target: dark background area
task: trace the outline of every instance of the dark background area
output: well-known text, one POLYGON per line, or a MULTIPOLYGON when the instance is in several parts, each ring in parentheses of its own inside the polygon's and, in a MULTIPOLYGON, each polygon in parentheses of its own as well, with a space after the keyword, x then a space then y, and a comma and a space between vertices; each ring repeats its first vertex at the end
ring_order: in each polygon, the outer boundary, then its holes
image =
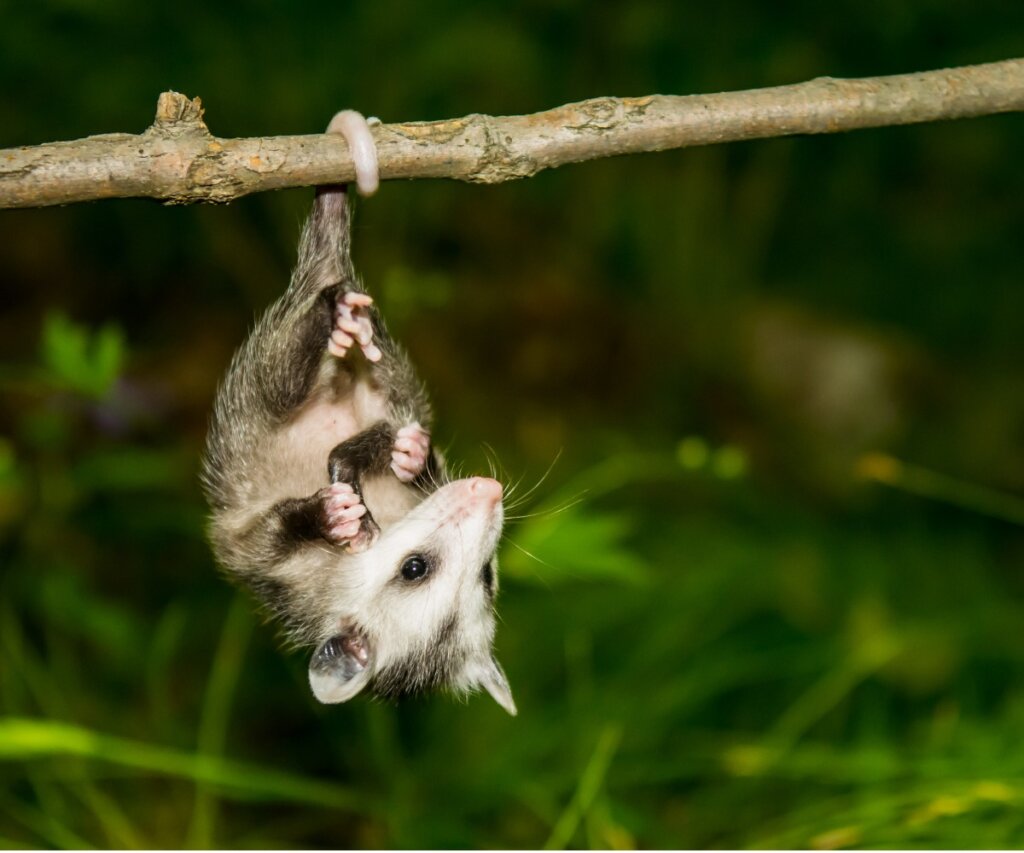
MULTIPOLYGON (((432 391, 448 456, 482 472, 492 457, 528 497, 503 546, 498 648, 521 712, 512 720, 487 697, 318 707, 305 684, 305 654, 289 653, 215 569, 206 544, 197 466, 215 383, 255 317, 285 286, 310 189, 259 195, 222 207, 169 208, 139 199, 0 213, 0 840, 13 846, 434 847, 1020 846, 1024 841, 1024 380, 1023 118, 1014 115, 831 136, 783 139, 604 160, 490 188, 435 181, 388 183, 358 210, 355 262, 432 391)), ((149 4, 72 1, 0 4, 0 148, 147 127, 163 89, 202 97, 210 130, 221 137, 318 132, 344 106, 395 121, 528 112, 598 95, 686 94, 922 70, 1013 57, 1024 53, 1024 5, 1001 3, 521 3, 149 4)))

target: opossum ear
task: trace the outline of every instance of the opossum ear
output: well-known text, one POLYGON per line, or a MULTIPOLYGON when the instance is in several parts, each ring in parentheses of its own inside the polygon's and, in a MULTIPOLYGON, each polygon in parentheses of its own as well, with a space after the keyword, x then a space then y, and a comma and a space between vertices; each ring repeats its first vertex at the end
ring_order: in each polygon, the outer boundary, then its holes
POLYGON ((326 704, 342 703, 357 695, 367 684, 371 670, 369 666, 370 658, 369 646, 364 635, 356 630, 333 637, 321 644, 313 655, 309 667, 309 680, 312 691, 317 700, 326 704))
POLYGON ((516 716, 517 710, 507 678, 500 665, 494 657, 490 656, 479 668, 474 674, 479 685, 486 690, 499 705, 511 715, 516 716))

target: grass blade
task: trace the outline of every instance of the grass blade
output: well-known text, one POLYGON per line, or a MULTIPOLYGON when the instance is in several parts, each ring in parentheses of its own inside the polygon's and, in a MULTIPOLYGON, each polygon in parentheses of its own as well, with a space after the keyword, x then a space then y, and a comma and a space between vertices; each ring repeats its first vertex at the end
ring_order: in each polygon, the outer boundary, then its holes
MULTIPOLYGON (((252 628, 252 619, 247 601, 241 596, 236 596, 229 608, 220 642, 212 664, 200 721, 197 747, 199 754, 210 757, 223 755, 232 701, 252 628)), ((195 849, 209 849, 215 846, 216 803, 209 785, 198 780, 192 817, 186 836, 186 846, 195 849)))
POLYGON ((286 800, 346 810, 376 811, 371 800, 337 784, 243 762, 202 755, 104 734, 72 724, 57 721, 12 717, 0 717, 0 761, 31 761, 61 756, 74 756, 109 763, 127 768, 209 784, 229 795, 244 799, 286 800))
POLYGON ((557 850, 564 849, 572 839, 576 832, 582 819, 586 815, 602 787, 606 775, 622 736, 621 726, 608 724, 601 733, 590 759, 582 774, 574 795, 555 824, 550 836, 544 846, 545 850, 557 850))

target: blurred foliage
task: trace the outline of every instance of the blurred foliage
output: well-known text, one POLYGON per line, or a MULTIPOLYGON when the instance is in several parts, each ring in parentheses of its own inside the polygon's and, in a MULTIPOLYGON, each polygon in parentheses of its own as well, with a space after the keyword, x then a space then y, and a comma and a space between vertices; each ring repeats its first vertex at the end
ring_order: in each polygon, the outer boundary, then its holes
MULTIPOLYGON (((824 137, 784 139, 600 161, 493 188, 424 181, 388 185, 359 211, 356 262, 433 391, 448 455, 479 471, 495 456, 516 490, 503 560, 498 646, 521 710, 512 720, 486 698, 317 706, 308 693, 302 656, 288 654, 217 573, 205 544, 196 469, 215 383, 253 318, 283 287, 310 191, 267 194, 219 208, 167 208, 137 200, 0 215, 0 844, 21 846, 428 847, 1014 847, 1024 844, 1024 537, 1020 525, 1024 475, 1023 119, 1018 115, 824 137)), ((533 110, 591 96, 702 92, 933 68, 1023 55, 1024 6, 994 2, 842 3, 467 3, 141 4, 115 0, 0 1, 0 148, 145 127, 164 88, 202 96, 212 132, 225 136, 317 132, 344 105, 396 121, 533 110)))

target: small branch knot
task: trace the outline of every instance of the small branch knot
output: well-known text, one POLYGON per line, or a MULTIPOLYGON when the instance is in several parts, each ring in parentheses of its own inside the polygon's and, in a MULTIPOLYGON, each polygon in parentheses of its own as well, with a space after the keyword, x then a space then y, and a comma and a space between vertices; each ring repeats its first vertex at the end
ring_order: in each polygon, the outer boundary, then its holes
POLYGON ((531 156, 517 152, 514 143, 514 138, 502 129, 499 123, 490 116, 475 114, 469 118, 482 132, 481 154, 473 171, 466 176, 466 180, 476 183, 489 184, 531 176, 539 171, 539 167, 531 156))

